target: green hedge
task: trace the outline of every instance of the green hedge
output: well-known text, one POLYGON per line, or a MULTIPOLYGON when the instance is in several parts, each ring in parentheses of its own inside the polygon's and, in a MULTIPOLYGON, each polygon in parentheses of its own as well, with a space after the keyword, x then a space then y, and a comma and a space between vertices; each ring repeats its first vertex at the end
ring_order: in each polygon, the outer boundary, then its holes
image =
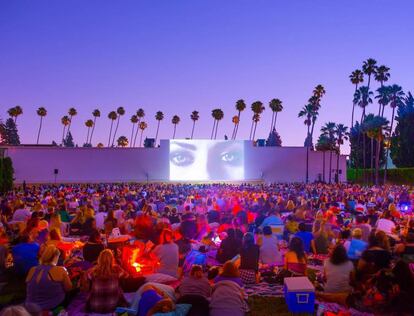
MULTIPOLYGON (((387 169, 387 182, 395 184, 405 184, 414 185, 414 168, 396 168, 392 169, 387 169)), ((357 175, 356 169, 347 168, 347 180, 351 182, 356 182, 360 183, 363 182, 363 170, 358 168, 358 178, 357 175)), ((365 173, 367 181, 370 181, 371 177, 371 173, 374 173, 375 177, 375 170, 367 169, 366 168, 365 173)), ((380 183, 384 178, 384 171, 382 168, 379 172, 380 183)))
POLYGON ((4 158, 0 158, 0 193, 4 193, 12 189, 13 187, 14 171, 12 163, 12 160, 8 157, 4 158))

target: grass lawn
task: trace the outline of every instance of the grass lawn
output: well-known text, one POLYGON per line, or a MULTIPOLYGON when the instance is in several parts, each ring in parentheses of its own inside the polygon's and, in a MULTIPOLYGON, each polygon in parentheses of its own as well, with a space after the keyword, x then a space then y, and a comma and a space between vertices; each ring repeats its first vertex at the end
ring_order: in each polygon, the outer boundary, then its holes
MULTIPOLYGON (((254 296, 250 296, 249 299, 250 313, 249 311, 248 316, 277 316, 294 315, 288 311, 287 305, 286 305, 284 297, 270 297, 254 296)), ((297 315, 310 315, 308 314, 294 314, 297 315)))

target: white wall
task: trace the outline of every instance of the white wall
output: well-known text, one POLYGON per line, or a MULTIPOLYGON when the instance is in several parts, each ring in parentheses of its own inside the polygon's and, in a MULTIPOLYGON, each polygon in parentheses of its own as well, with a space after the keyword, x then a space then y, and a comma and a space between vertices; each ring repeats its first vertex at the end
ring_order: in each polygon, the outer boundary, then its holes
MULTIPOLYGON (((6 147, 6 156, 11 157, 15 171, 15 183, 51 183, 55 181, 54 169, 58 169, 59 173, 56 177, 56 182, 82 183, 95 182, 167 181, 169 177, 169 150, 168 141, 161 141, 161 146, 156 148, 70 148, 29 146, 13 147, 6 147)), ((246 141, 245 148, 245 180, 263 180, 267 182, 305 182, 306 170, 306 147, 254 147, 251 142, 246 141)), ((313 182, 318 179, 318 175, 323 173, 323 153, 309 151, 309 181, 313 182)), ((340 181, 346 181, 346 156, 340 156, 340 181)), ((325 155, 325 176, 327 182, 329 175, 329 151, 325 155)), ((332 180, 333 182, 336 166, 336 154, 332 154, 332 180)))

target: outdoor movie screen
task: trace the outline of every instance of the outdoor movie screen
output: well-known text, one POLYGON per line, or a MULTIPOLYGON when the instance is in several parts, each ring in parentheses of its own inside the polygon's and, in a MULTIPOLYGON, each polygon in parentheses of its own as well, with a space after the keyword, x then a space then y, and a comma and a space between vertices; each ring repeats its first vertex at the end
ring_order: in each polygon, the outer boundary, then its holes
POLYGON ((220 181, 243 180, 245 175, 244 164, 244 141, 201 140, 178 140, 169 140, 169 175, 171 181, 220 181))

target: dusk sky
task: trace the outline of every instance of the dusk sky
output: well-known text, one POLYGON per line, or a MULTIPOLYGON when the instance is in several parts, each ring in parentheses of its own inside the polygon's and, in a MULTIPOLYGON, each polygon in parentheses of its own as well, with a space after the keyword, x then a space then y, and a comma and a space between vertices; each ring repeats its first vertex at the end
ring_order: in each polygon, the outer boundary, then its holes
MULTIPOLYGON (((250 104, 257 100, 264 101, 266 108, 255 136, 266 138, 270 130, 271 112, 267 106, 270 99, 280 97, 285 108, 278 118, 277 127, 285 146, 302 146, 307 129, 297 115, 318 83, 324 85, 327 92, 323 100, 316 128, 318 137, 320 126, 329 120, 350 126, 353 88, 347 77, 352 71, 361 67, 363 60, 372 57, 391 68, 391 83, 398 83, 405 91, 414 90, 414 1, 384 0, 293 0, 289 1, 267 0, 176 0, 152 1, 98 0, 43 1, 0 0, 0 117, 5 121, 8 108, 17 105, 23 106, 24 114, 17 119, 22 143, 35 143, 39 120, 35 110, 42 105, 48 110, 40 143, 60 142, 62 131, 60 119, 72 105, 79 111, 73 121, 72 129, 75 142, 81 145, 85 142, 86 130, 84 123, 91 115, 92 109, 99 108, 103 115, 97 122, 93 143, 107 143, 110 124, 107 114, 119 106, 124 106, 127 112, 122 119, 118 135, 131 136, 130 116, 140 107, 144 108, 149 127, 143 136, 154 137, 156 128, 155 113, 159 109, 166 115, 160 129, 160 139, 172 137, 171 117, 176 114, 182 118, 177 128, 177 138, 189 137, 191 130, 190 112, 197 109, 201 114, 194 136, 209 139, 212 127, 211 109, 223 108, 224 119, 219 126, 218 136, 231 135, 232 129, 231 117, 236 114, 234 104, 241 97, 248 105, 248 109, 242 114, 238 138, 248 140, 251 120, 250 104)), ((375 103, 368 108, 368 112, 377 112, 375 103)))

